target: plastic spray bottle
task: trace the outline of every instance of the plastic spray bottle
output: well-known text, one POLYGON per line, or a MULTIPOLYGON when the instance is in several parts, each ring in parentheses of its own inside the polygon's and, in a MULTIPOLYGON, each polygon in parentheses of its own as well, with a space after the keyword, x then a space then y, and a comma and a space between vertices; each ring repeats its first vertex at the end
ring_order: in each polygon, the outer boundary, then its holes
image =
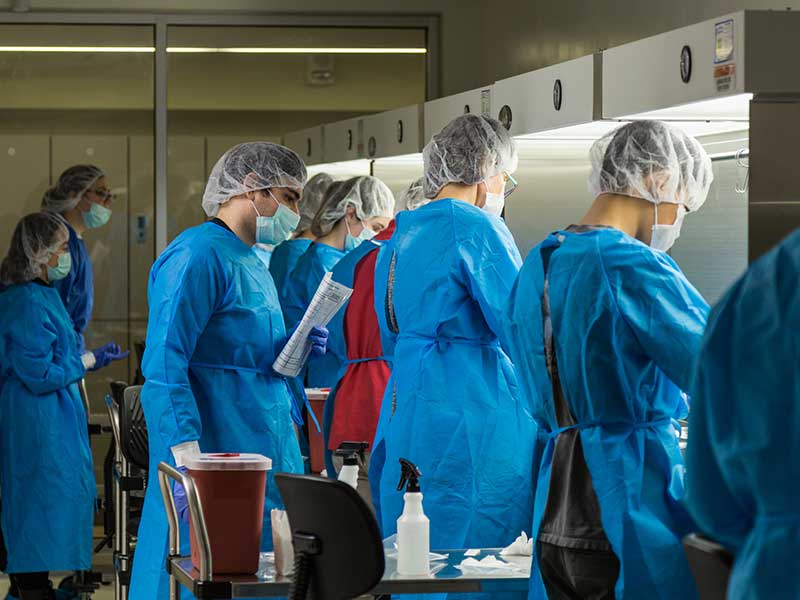
POLYGON ((397 523, 398 565, 397 570, 398 574, 408 576, 425 576, 430 574, 430 521, 424 513, 422 504, 423 496, 420 490, 419 479, 422 475, 417 466, 402 457, 400 460, 402 475, 397 491, 407 490, 404 496, 404 510, 397 523))
POLYGON ((369 444, 365 442, 343 442, 335 452, 335 455, 343 457, 343 466, 338 475, 338 480, 346 483, 356 490, 358 486, 359 466, 359 456, 368 448, 369 444))

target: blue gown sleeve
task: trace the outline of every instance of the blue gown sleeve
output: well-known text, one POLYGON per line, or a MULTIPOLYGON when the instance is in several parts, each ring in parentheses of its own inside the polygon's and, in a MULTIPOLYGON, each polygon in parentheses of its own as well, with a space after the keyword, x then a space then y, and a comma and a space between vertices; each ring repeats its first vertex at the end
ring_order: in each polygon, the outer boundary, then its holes
POLYGON ((52 282, 52 287, 57 290, 72 321, 75 330, 81 337, 81 342, 91 317, 94 296, 92 267, 85 244, 72 234, 69 240, 68 248, 72 257, 72 267, 66 278, 52 282))
POLYGON ((151 396, 150 404, 159 406, 162 441, 170 447, 187 442, 199 440, 202 432, 201 421, 189 377, 190 361, 200 337, 225 294, 226 287, 222 267, 215 258, 187 251, 171 257, 162 264, 151 281, 149 298, 150 316, 146 342, 145 376, 151 396))
MULTIPOLYGON (((759 526, 753 522, 754 515, 784 512, 781 507, 796 505, 796 478, 789 474, 796 471, 798 443, 797 377, 800 348, 796 332, 800 329, 800 287, 797 276, 800 266, 800 236, 796 234, 751 266, 746 275, 738 281, 715 308, 707 328, 692 387, 693 401, 687 457, 687 505, 703 532, 737 552, 759 526)), ((760 543, 777 543, 767 537, 758 537, 760 543)))
POLYGON ((472 297, 478 302, 484 317, 491 330, 502 340, 503 320, 513 288, 522 263, 520 255, 509 230, 500 218, 490 217, 487 223, 483 221, 483 214, 478 217, 470 215, 474 223, 456 224, 459 265, 462 276, 472 297))
POLYGON ((53 392, 63 388, 81 379, 85 372, 76 343, 71 344, 68 348, 60 348, 66 341, 58 339, 56 329, 37 303, 27 303, 24 307, 22 313, 14 322, 14 326, 9 339, 9 357, 12 370, 24 385, 33 393, 39 395, 53 392))
MULTIPOLYGON (((685 502, 700 531, 735 552, 740 548, 753 526, 749 515, 754 512, 745 508, 746 499, 734 492, 724 473, 717 454, 712 422, 713 416, 721 410, 727 412, 732 408, 728 406, 720 406, 716 403, 712 372, 718 372, 717 358, 705 350, 701 355, 692 387, 692 407, 689 443, 686 454, 686 473, 685 477, 686 493, 685 502)), ((719 343, 728 343, 733 340, 718 339, 719 343)))
POLYGON ((643 350, 667 376, 674 383, 683 391, 689 390, 694 363, 699 351, 709 312, 709 305, 688 280, 673 260, 666 253, 655 252, 644 246, 638 247, 628 244, 615 244, 603 257, 605 273, 622 315, 633 332, 643 350))
POLYGON ((306 296, 307 292, 306 288, 309 275, 305 262, 301 259, 297 266, 292 272, 287 275, 284 286, 284 305, 282 306, 285 319, 285 324, 287 332, 291 330, 302 318, 308 305, 306 296))

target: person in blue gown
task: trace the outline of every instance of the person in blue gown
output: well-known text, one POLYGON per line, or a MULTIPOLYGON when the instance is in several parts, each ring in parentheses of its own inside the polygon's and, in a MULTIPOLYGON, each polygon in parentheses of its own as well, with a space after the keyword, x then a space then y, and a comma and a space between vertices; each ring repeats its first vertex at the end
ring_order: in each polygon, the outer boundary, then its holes
POLYGON ((713 178, 710 160, 700 143, 676 128, 653 120, 627 124, 597 141, 591 151, 590 189, 596 199, 580 223, 553 233, 530 252, 516 282, 504 325, 509 351, 519 373, 521 388, 540 426, 540 444, 533 470, 538 471, 533 527, 535 563, 531 575, 530 598, 696 598, 696 592, 680 540, 693 526, 684 504, 684 469, 675 424, 688 410, 686 394, 710 308, 667 252, 679 235, 685 213, 701 208, 713 178))
POLYGON ((3 497, 2 532, 8 547, 7 571, 11 580, 10 597, 26 600, 44 600, 52 595, 49 573, 55 571, 89 570, 92 560, 95 484, 87 431, 87 416, 77 386, 87 367, 98 362, 99 351, 82 353, 82 341, 53 283, 67 278, 71 268, 71 258, 68 247, 70 233, 60 217, 44 212, 25 216, 15 228, 8 253, 0 267, 0 280, 4 289, 0 294, 0 489, 3 497))
MULTIPOLYGON (((276 291, 268 269, 252 250, 254 242, 276 245, 289 237, 299 221, 297 206, 306 180, 306 169, 300 157, 287 148, 267 142, 252 142, 233 147, 221 157, 210 175, 203 199, 203 209, 212 220, 183 232, 161 254, 151 270, 148 294, 150 310, 143 367, 146 382, 141 397, 149 434, 151 474, 162 460, 182 468, 187 458, 201 452, 235 452, 263 454, 273 460, 266 489, 262 550, 272 549, 270 509, 283 506, 273 478, 276 472, 303 473, 303 464, 292 416, 292 401, 288 383, 271 368, 287 337, 276 291)), ((150 600, 167 596, 168 578, 164 568, 167 551, 167 521, 158 485, 148 485, 131 581, 131 600, 150 600)), ((325 331, 317 330, 313 342, 317 353, 324 353, 325 331)), ((188 531, 183 531, 180 538, 188 543, 188 531)), ((185 515, 185 505, 177 507, 185 515)))
POLYGON ((103 227, 109 222, 112 212, 111 207, 113 199, 105 173, 99 167, 92 165, 77 165, 69 168, 62 173, 54 186, 46 191, 42 200, 42 210, 60 215, 64 220, 69 232, 69 249, 72 260, 72 268, 66 277, 52 284, 62 299, 76 331, 81 337, 82 343, 91 318, 94 301, 94 282, 93 265, 83 238, 86 231, 103 227))
MULTIPOLYGON (((380 345, 379 325, 374 310, 374 275, 377 253, 382 243, 394 234, 394 220, 370 242, 362 243, 337 263, 332 272, 332 279, 353 289, 353 293, 346 304, 336 313, 328 326, 329 331, 328 350, 344 358, 335 385, 325 403, 323 431, 325 443, 325 458, 328 475, 335 478, 343 464, 343 458, 332 453, 345 441, 361 441, 369 444, 359 469, 358 490, 368 504, 372 504, 368 474, 372 445, 374 439, 383 396, 391 370, 380 345)), ((423 179, 419 178, 411 183, 397 198, 396 210, 413 210, 429 202, 423 192, 423 179)))
POLYGON ((404 211, 397 214, 395 235, 380 248, 375 275, 375 309, 380 325, 384 352, 393 351, 393 373, 382 404, 391 411, 382 431, 383 464, 371 466, 370 475, 379 477, 380 511, 384 536, 392 535, 403 509, 403 492, 397 490, 400 474, 399 458, 407 458, 420 468, 425 511, 429 517, 431 548, 478 548, 507 546, 524 530, 530 531, 533 490, 531 475, 536 428, 529 409, 519 396, 514 368, 500 344, 502 314, 521 263, 520 254, 501 216, 507 183, 517 165, 516 148, 507 131, 494 119, 468 114, 452 120, 424 149, 425 196, 432 202, 412 212, 404 211))
POLYGON ((795 232, 754 264, 713 309, 703 341, 692 388, 692 412, 687 457, 687 506, 696 520, 700 532, 725 545, 736 557, 728 589, 728 599, 800 598, 800 577, 794 568, 800 548, 800 514, 798 507, 800 469, 800 374, 798 370, 798 333, 800 329, 800 232, 795 232))
POLYGON ((319 173, 310 179, 304 189, 300 205, 300 221, 292 237, 279 245, 274 249, 269 266, 275 285, 282 303, 284 303, 283 290, 287 278, 296 265, 299 259, 309 247, 316 237, 311 231, 311 225, 316 214, 334 182, 333 178, 326 173, 319 173))
MULTIPOLYGON (((287 328, 292 328, 301 320, 326 272, 330 272, 343 256, 357 247, 362 241, 370 239, 385 228, 392 219, 395 200, 390 189, 379 179, 369 176, 361 176, 349 179, 336 188, 335 192, 327 197, 315 217, 311 229, 317 239, 300 258, 286 281, 284 310, 287 328)), ((336 382, 336 377, 344 357, 331 352, 321 359, 308 365, 305 383, 307 388, 331 388, 336 382)))

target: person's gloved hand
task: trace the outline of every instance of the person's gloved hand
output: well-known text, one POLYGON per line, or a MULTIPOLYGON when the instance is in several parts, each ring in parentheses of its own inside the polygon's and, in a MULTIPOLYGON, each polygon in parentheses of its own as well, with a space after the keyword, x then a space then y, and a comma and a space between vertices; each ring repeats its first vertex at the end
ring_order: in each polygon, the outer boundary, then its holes
POLYGON ((129 351, 122 351, 119 345, 112 342, 110 342, 100 347, 91 351, 95 358, 95 365, 91 370, 93 371, 108 366, 111 362, 124 359, 129 355, 129 351))
POLYGON ((311 357, 321 357, 325 355, 327 351, 327 347, 329 332, 327 328, 314 326, 311 330, 307 339, 311 342, 311 357))
MULTIPOLYGON (((174 482, 173 495, 178 516, 180 520, 188 524, 189 522, 189 508, 185 488, 180 482, 174 482)), ((187 467, 182 466, 176 469, 185 475, 187 472, 187 467)))
MULTIPOLYGON (((327 345, 329 334, 328 328, 323 327, 313 326, 307 338, 311 343, 311 358, 317 358, 325 355, 327 351, 327 345)), ((290 331, 287 339, 292 337, 292 336, 299 327, 300 323, 297 323, 290 331)))

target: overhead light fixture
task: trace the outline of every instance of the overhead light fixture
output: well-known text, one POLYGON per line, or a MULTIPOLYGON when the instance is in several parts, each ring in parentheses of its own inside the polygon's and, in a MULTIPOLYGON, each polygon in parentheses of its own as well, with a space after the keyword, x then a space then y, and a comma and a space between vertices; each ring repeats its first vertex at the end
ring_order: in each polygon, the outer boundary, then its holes
POLYGON ((140 47, 136 46, 130 47, 98 46, 0 46, 0 52, 18 52, 41 53, 155 53, 155 47, 140 47))
POLYGON ((360 47, 268 47, 168 47, 166 52, 173 53, 219 53, 242 54, 423 54, 427 53, 427 48, 409 47, 360 47))
MULTIPOLYGON (((309 47, 168 47, 166 52, 187 54, 202 53, 253 54, 427 54, 427 48, 387 48, 367 47, 363 48, 347 47, 313 48, 309 47)), ((123 46, 0 46, 0 52, 35 53, 155 53, 155 47, 123 46)))

